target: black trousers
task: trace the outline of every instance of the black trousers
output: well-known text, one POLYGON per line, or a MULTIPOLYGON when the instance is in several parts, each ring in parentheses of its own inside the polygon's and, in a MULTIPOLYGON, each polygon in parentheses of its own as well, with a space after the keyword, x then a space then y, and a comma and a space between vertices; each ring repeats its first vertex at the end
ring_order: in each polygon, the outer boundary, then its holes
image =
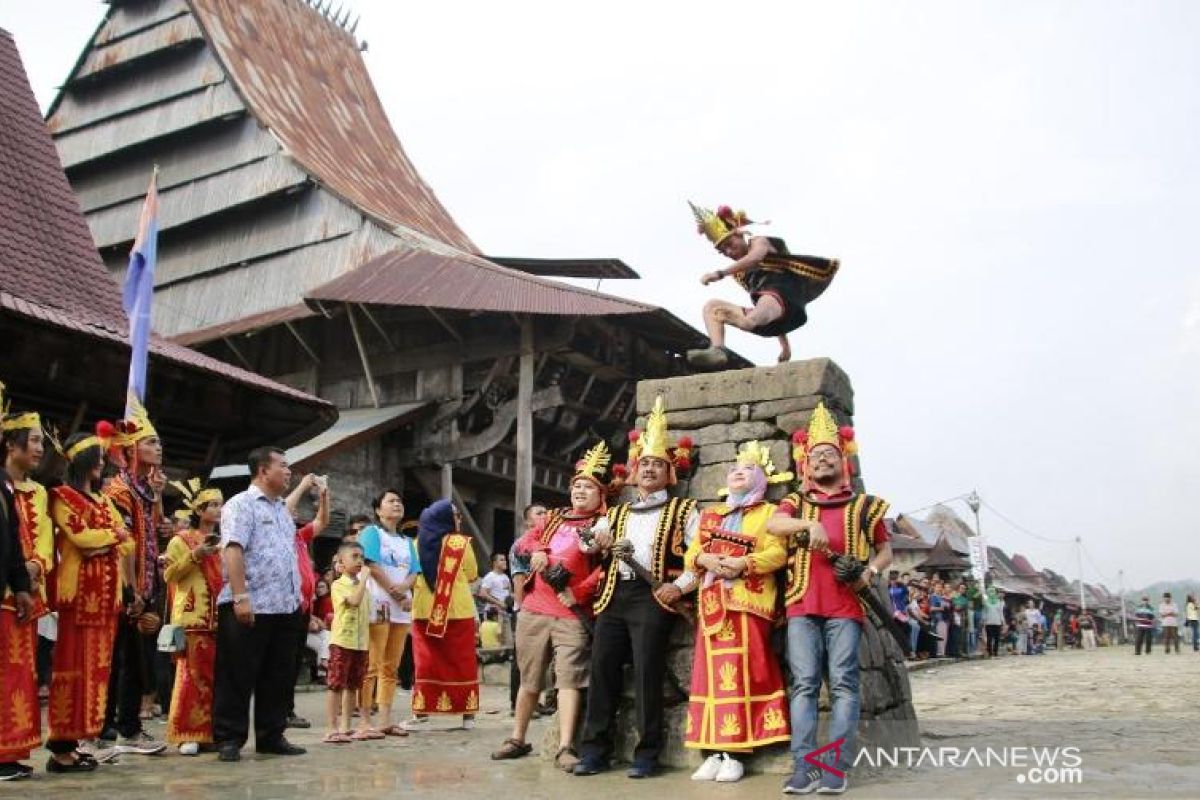
POLYGON ((295 687, 304 663, 304 654, 306 647, 309 620, 311 614, 299 609, 293 616, 294 620, 296 640, 295 659, 292 676, 288 683, 288 694, 286 708, 288 718, 295 715, 295 687))
POLYGON ((994 625, 990 624, 985 626, 987 637, 987 644, 988 654, 993 657, 998 656, 999 652, 1001 625, 994 625))
POLYGON ((275 745, 282 739, 286 725, 288 697, 294 683, 297 645, 295 614, 256 614, 253 626, 242 625, 235 617, 231 603, 219 605, 214 687, 214 740, 219 744, 232 743, 242 747, 248 739, 250 700, 254 696, 255 716, 255 738, 258 745, 275 745))
POLYGON ((1136 629, 1135 651, 1135 655, 1140 655, 1144 646, 1145 652, 1148 654, 1152 652, 1153 628, 1144 628, 1140 627, 1136 629))
POLYGON ((618 582, 610 604, 597 618, 592 646, 590 687, 581 741, 581 755, 586 758, 607 759, 612 755, 615 717, 623 692, 623 666, 632 662, 634 669, 636 723, 640 739, 634 751, 635 761, 656 762, 663 746, 663 683, 665 674, 667 642, 675 617, 662 609, 654 599, 649 585, 640 579, 618 582))
POLYGON ((142 730, 140 715, 142 695, 153 690, 147 672, 145 638, 137 629, 136 621, 127 614, 121 613, 118 619, 113 649, 112 664, 105 716, 104 729, 115 727, 122 737, 132 737, 142 730))

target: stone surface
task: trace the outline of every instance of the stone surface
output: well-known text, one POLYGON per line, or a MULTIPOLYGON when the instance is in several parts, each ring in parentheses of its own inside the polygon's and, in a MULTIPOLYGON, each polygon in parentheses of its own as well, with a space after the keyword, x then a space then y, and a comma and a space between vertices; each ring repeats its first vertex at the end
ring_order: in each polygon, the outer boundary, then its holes
POLYGON ((701 501, 712 502, 718 500, 717 492, 725 486, 729 470, 736 462, 731 461, 705 465, 697 468, 688 485, 688 495, 701 501))
POLYGON ((726 442, 706 446, 697 450, 699 458, 697 463, 704 464, 709 464, 723 462, 731 462, 736 459, 737 445, 732 442, 726 442))
POLYGON ((778 365, 639 382, 637 393, 637 410, 639 414, 647 413, 660 393, 668 411, 729 406, 810 395, 830 398, 843 408, 852 409, 853 395, 848 375, 836 364, 826 357, 778 365))
MULTIPOLYGON (((748 407, 748 419, 755 420, 772 421, 780 415, 800 411, 812 411, 823 398, 816 394, 755 403, 748 407)), ((833 410, 834 404, 830 400, 825 404, 833 410)))

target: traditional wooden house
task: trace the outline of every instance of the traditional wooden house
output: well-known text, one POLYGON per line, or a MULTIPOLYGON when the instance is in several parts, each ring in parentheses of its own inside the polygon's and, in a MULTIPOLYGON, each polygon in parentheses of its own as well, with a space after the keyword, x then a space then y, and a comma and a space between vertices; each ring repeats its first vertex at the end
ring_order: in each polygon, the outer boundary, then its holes
POLYGON ((160 166, 160 240, 154 325, 171 340, 234 359, 248 369, 334 402, 342 413, 335 428, 291 452, 294 464, 331 473, 340 512, 367 511, 368 499, 381 486, 399 484, 411 506, 453 491, 469 511, 468 523, 485 547, 503 547, 512 537, 514 513, 531 498, 562 499, 573 459, 595 438, 618 444, 633 420, 636 381, 687 372, 683 351, 707 341, 698 331, 655 306, 568 285, 554 277, 633 279, 637 274, 615 258, 556 260, 485 256, 451 217, 407 157, 372 86, 352 23, 299 0, 114 0, 49 112, 48 121, 102 257, 115 274, 121 272, 151 164, 160 166))
MULTIPOLYGON (((0 29, 0 345, 3 349, 0 374, 15 408, 37 410, 64 435, 90 426, 99 418, 114 419, 123 412, 130 354, 127 323, 121 302, 121 290, 101 262, 39 110, 12 36, 0 29)), ((242 460, 249 450, 269 440, 292 446, 321 432, 336 419, 336 409, 327 402, 156 336, 151 342, 147 404, 163 437, 171 467, 187 473, 219 460, 242 460)))

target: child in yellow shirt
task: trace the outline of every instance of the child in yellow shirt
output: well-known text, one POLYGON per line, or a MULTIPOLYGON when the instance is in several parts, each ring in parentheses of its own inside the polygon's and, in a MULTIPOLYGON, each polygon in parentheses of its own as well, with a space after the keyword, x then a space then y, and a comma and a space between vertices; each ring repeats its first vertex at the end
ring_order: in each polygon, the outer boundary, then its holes
POLYGON ((369 607, 363 603, 367 582, 361 574, 364 564, 363 548, 356 542, 343 542, 339 548, 336 559, 341 568, 341 575, 332 585, 333 622, 330 639, 330 654, 327 672, 329 731, 322 741, 332 744, 339 744, 376 737, 370 735, 368 722, 365 718, 359 731, 350 736, 350 721, 356 698, 365 678, 367 668, 369 639, 369 607))

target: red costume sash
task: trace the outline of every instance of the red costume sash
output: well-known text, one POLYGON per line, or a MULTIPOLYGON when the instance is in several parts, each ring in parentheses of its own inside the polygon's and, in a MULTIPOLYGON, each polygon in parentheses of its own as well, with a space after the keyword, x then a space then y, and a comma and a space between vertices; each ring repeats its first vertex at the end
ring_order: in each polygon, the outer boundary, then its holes
POLYGON ((435 584, 434 597, 427 628, 427 635, 439 639, 445 635, 449 619, 449 612, 455 583, 462 566, 465 550, 469 543, 468 537, 458 534, 451 534, 444 537, 438 563, 438 573, 435 584))

